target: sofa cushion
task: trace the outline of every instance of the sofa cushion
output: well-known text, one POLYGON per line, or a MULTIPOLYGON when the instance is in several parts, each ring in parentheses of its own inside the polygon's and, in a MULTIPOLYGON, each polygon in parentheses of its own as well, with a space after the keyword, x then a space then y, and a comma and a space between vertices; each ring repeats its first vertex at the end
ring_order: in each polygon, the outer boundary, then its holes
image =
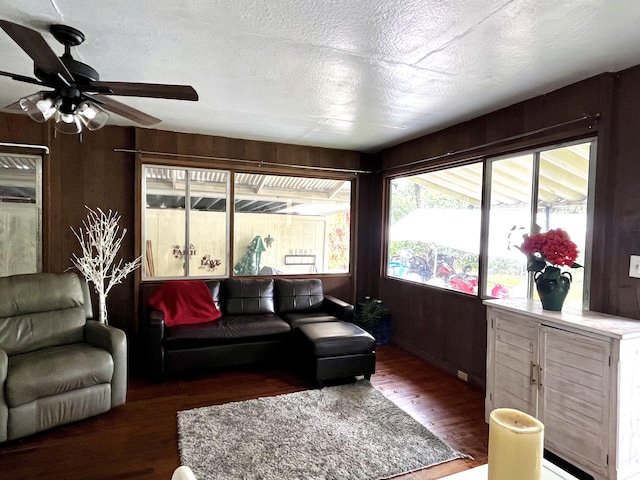
POLYGON ((224 306, 223 311, 224 315, 268 314, 275 314, 274 299, 274 283, 272 279, 226 279, 223 284, 224 295, 223 296, 224 306))
POLYGON ((168 326, 203 323, 218 319, 222 315, 214 303, 211 292, 205 282, 198 280, 174 280, 163 283, 149 299, 149 304, 164 313, 164 322, 168 326))
POLYGON ((274 314, 258 314, 256 315, 225 315, 219 321, 207 324, 189 325, 181 325, 168 328, 165 337, 165 348, 170 349, 186 348, 223 344, 238 343, 246 341, 263 340, 288 333, 291 329, 290 325, 274 314))
POLYGON ((37 399, 110 382, 114 371, 113 359, 107 350, 97 348, 87 344, 80 343, 69 345, 51 347, 9 357, 9 365, 5 388, 8 407, 14 407, 28 403, 37 399))
POLYGON ((275 281, 278 303, 278 313, 301 311, 320 308, 323 302, 324 297, 322 283, 321 279, 277 279, 275 281))
POLYGON ((279 313, 279 316, 288 323, 291 327, 293 329, 305 324, 321 322, 335 322, 341 320, 337 317, 324 312, 311 310, 304 312, 297 312, 279 313))
POLYGON ((308 342, 315 357, 329 357, 369 353, 373 351, 375 347, 375 340, 373 336, 359 327, 349 322, 326 322, 324 323, 313 323, 300 326, 297 332, 303 336, 308 342))

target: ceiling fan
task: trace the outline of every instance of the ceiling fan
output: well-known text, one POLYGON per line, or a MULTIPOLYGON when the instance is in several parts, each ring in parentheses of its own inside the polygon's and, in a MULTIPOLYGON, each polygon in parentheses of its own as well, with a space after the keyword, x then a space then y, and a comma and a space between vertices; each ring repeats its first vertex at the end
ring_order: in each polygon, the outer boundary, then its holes
POLYGON ((193 87, 186 85, 178 85, 100 81, 98 72, 88 65, 72 58, 71 47, 79 45, 86 39, 82 32, 72 27, 58 24, 50 25, 49 30, 52 34, 65 48, 64 54, 58 57, 46 42, 40 33, 30 28, 5 20, 0 19, 0 26, 34 61, 34 78, 8 72, 0 71, 0 75, 9 77, 17 81, 43 86, 54 90, 40 91, 24 98, 6 107, 12 109, 19 109, 25 112, 36 121, 45 122, 54 116, 56 130, 65 133, 81 133, 83 126, 90 130, 96 130, 104 126, 109 118, 109 111, 146 126, 158 124, 161 120, 111 98, 115 95, 159 98, 198 101, 198 95, 193 87))

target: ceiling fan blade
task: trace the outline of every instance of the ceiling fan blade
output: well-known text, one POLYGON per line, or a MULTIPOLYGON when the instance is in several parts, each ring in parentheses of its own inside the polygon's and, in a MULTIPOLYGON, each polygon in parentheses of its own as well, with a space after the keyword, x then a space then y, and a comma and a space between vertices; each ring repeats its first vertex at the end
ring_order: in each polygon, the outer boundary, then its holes
POLYGON ((147 126, 153 125, 161 122, 161 120, 111 98, 103 95, 85 95, 85 97, 89 98, 100 104, 103 108, 135 122, 147 126))
POLYGON ((43 71, 49 74, 57 75, 68 84, 74 83, 74 78, 66 67, 46 42, 40 33, 27 27, 4 20, 0 20, 0 27, 32 58, 36 66, 43 71))
POLYGON ((25 113, 27 112, 23 111, 18 100, 4 107, 5 110, 11 110, 16 111, 15 113, 25 113))
POLYGON ((34 84, 42 86, 48 86, 48 85, 36 79, 29 77, 17 74, 15 74, 8 72, 0 71, 0 75, 2 76, 6 76, 18 81, 34 84))
POLYGON ((148 83, 112 82, 95 81, 97 82, 89 82, 89 86, 96 88, 102 93, 108 95, 134 96, 196 101, 198 100, 198 95, 193 87, 186 85, 152 84, 148 83), (111 91, 106 93, 105 88, 111 91))

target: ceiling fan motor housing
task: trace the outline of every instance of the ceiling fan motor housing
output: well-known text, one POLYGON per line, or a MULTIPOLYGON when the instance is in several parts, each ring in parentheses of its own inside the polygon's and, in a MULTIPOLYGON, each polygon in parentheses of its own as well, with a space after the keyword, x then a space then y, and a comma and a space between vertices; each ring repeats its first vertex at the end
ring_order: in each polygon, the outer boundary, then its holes
MULTIPOLYGON (((99 81, 99 75, 97 71, 91 67, 70 57, 63 55, 60 59, 71 74, 78 85, 87 85, 90 81, 99 81)), ((35 76, 46 83, 60 83, 60 79, 54 74, 45 72, 36 66, 34 69, 35 76)))

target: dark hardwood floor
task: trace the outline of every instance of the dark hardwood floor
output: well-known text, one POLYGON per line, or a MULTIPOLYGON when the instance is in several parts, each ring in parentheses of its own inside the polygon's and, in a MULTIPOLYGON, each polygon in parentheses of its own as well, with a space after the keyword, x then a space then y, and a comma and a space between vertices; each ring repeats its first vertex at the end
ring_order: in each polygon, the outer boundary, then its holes
MULTIPOLYGON (((0 479, 24 480, 45 479, 86 480, 147 479, 170 479, 173 471, 179 464, 177 441, 176 411, 197 407, 288 393, 308 389, 307 382, 295 372, 274 368, 261 371, 233 371, 190 377, 154 385, 136 373, 130 376, 127 403, 103 415, 15 441, 0 444, 0 479)), ((402 480, 432 480, 487 462, 488 428, 484 421, 484 402, 483 393, 394 346, 377 347, 377 372, 372 378, 373 386, 455 448, 471 456, 475 460, 458 460, 398 477, 402 480)))

